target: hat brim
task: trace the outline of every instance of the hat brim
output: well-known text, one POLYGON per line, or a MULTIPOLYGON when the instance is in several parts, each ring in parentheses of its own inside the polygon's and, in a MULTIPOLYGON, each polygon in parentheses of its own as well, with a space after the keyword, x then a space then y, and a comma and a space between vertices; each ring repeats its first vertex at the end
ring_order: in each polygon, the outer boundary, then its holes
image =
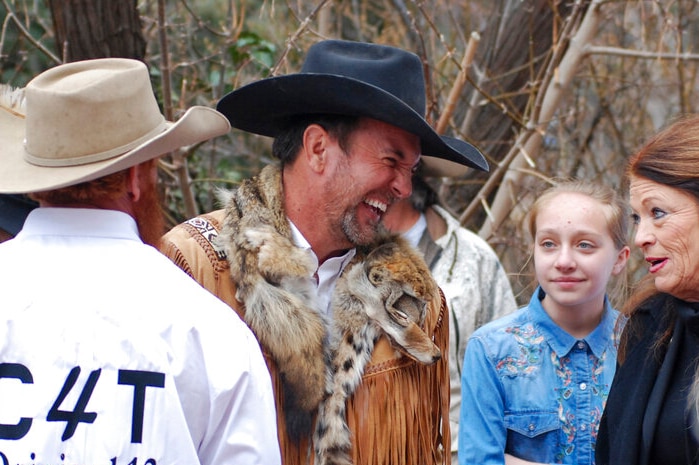
POLYGON ((165 129, 159 134, 130 151, 106 160, 77 166, 50 167, 34 165, 25 160, 24 140, 25 134, 25 119, 0 110, 0 136, 2 143, 0 150, 0 193, 28 193, 50 190, 85 182, 123 170, 175 150, 180 147, 195 144, 226 133, 231 129, 226 118, 211 108, 196 106, 188 109, 177 122, 166 122, 165 129))
POLYGON ((428 156, 421 157, 422 166, 421 167, 420 172, 423 177, 439 177, 458 178, 464 176, 469 171, 469 167, 467 166, 442 159, 428 156))
POLYGON ((217 110, 226 115, 233 127, 257 134, 274 137, 296 116, 308 114, 333 114, 368 117, 394 125, 420 137, 422 154, 447 160, 479 170, 488 171, 488 164, 482 154, 472 145, 462 141, 437 134, 424 118, 398 98, 380 88, 349 77, 330 74, 299 73, 265 79, 244 86, 224 96, 217 105, 217 110))

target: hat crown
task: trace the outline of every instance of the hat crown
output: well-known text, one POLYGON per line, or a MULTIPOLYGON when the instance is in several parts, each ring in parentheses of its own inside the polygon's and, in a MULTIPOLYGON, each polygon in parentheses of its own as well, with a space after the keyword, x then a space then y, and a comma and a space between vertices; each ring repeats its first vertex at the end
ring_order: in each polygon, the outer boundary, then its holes
POLYGON ((300 72, 267 78, 248 84, 225 95, 217 104, 217 109, 227 117, 233 127, 261 135, 276 137, 298 116, 328 114, 372 118, 394 126, 420 137, 422 154, 448 160, 482 170, 488 170, 487 162, 478 149, 469 143, 437 134, 426 119, 426 86, 422 61, 413 53, 391 46, 340 40, 324 40, 311 46, 300 72))
POLYGON ((420 59, 413 53, 394 47, 366 43, 336 40, 326 40, 314 44, 309 50, 300 73, 335 75, 354 79, 381 89, 402 101, 420 115, 424 115, 426 106, 424 75, 420 59))
POLYGON ((137 60, 113 58, 70 63, 53 68, 41 74, 28 83, 25 90, 26 98, 26 137, 25 141, 26 157, 29 162, 43 166, 73 166, 108 159, 128 151, 153 135, 166 129, 166 124, 153 93, 149 75, 145 64, 137 60))
POLYGON ((116 58, 86 60, 59 65, 38 75, 25 87, 25 115, 20 111, 0 111, 0 185, 0 193, 25 193, 51 190, 90 181, 143 163, 182 147, 197 143, 228 132, 230 126, 224 115, 208 107, 192 106, 175 122, 166 121, 160 110, 150 82, 148 70, 144 63, 137 60, 116 58))

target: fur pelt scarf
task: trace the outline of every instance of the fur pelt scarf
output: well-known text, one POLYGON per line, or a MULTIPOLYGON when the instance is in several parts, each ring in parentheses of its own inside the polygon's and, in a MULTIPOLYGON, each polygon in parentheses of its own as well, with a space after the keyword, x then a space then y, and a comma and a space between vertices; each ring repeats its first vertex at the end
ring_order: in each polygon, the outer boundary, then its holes
POLYGON ((357 248, 357 253, 338 280, 331 302, 333 321, 327 324, 324 309, 318 308, 314 278, 315 262, 306 251, 294 245, 290 226, 283 208, 281 169, 276 166, 268 166, 256 177, 246 181, 223 198, 227 215, 219 238, 230 263, 231 276, 237 287, 236 298, 245 304, 245 319, 262 345, 273 357, 281 374, 286 426, 291 438, 296 440, 311 433, 314 414, 318 413, 314 435, 318 464, 350 463, 350 435, 346 423, 345 404, 361 381, 364 368, 371 358, 374 344, 380 335, 386 334, 397 349, 421 363, 434 363, 441 357, 440 351, 423 330, 427 302, 433 302, 438 290, 420 254, 400 238, 383 236, 374 244, 357 248))

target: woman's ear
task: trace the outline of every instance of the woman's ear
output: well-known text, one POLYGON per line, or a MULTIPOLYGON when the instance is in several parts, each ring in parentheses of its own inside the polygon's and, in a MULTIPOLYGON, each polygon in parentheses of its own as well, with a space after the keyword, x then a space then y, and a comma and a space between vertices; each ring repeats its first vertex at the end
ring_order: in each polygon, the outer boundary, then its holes
POLYGON ((630 255, 630 249, 628 246, 624 246, 618 253, 617 258, 612 270, 612 275, 616 275, 620 274, 625 267, 627 262, 630 255))

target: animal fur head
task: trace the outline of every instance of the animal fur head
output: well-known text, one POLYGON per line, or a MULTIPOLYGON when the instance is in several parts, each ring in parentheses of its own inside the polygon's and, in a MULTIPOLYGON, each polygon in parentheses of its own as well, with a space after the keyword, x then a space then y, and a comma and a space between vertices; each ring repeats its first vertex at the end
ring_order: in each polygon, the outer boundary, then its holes
POLYGON ((437 291, 433 280, 428 269, 419 255, 407 242, 400 238, 395 239, 384 243, 369 253, 364 261, 363 267, 368 281, 375 290, 379 302, 383 302, 383 306, 373 305, 367 306, 367 315, 391 340, 409 356, 422 363, 432 364, 441 358, 441 353, 430 337, 422 329, 425 319, 428 303, 434 299, 437 291))

